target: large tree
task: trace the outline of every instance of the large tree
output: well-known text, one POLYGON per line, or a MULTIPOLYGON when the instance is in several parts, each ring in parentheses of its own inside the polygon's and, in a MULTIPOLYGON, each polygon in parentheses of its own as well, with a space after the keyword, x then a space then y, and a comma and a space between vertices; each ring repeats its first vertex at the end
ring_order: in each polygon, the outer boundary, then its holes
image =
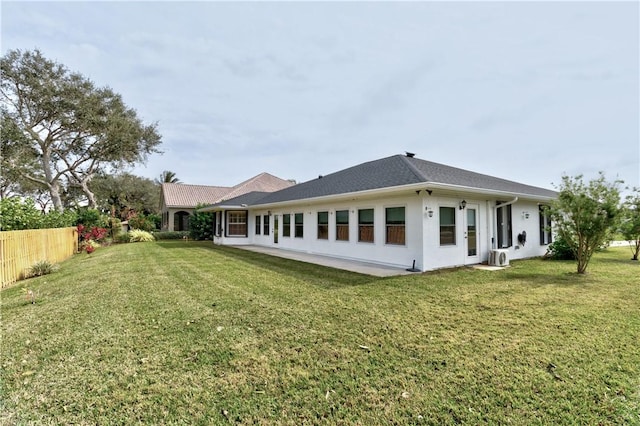
POLYGON ((159 192, 155 183, 150 179, 138 176, 128 173, 122 173, 115 175, 101 174, 95 177, 91 183, 91 189, 95 194, 97 203, 99 208, 105 211, 109 211, 112 216, 117 217, 123 220, 127 220, 132 213, 142 214, 146 215, 159 213, 159 192))
POLYGON ((108 87, 96 87, 93 82, 78 73, 71 72, 63 65, 45 58, 39 50, 29 51, 12 50, 0 59, 2 78, 0 88, 0 98, 3 124, 20 131, 6 139, 2 138, 3 150, 7 147, 12 158, 2 161, 12 172, 47 189, 54 207, 63 211, 62 195, 67 186, 75 186, 81 189, 87 198, 90 207, 94 208, 97 204, 89 183, 96 173, 115 167, 143 162, 149 154, 156 152, 161 140, 156 123, 149 125, 142 123, 135 110, 127 107, 122 100, 121 96, 108 87))
POLYGON ((605 243, 610 232, 615 227, 620 210, 620 194, 619 185, 622 181, 607 182, 603 173, 600 173, 599 177, 585 185, 582 174, 575 177, 563 176, 562 181, 558 188, 559 192, 558 198, 552 203, 551 212, 554 223, 554 229, 562 239, 566 241, 577 259, 577 271, 580 275, 585 273, 591 257, 595 250, 605 243))

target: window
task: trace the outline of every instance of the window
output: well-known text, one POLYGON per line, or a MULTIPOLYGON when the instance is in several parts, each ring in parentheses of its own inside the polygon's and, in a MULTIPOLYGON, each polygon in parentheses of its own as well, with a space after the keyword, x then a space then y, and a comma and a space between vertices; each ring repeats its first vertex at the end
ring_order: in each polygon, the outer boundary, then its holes
POLYGON ((386 244, 405 245, 405 207, 393 207, 391 208, 386 208, 385 211, 386 235, 386 244))
POLYGON ((218 236, 222 236, 222 212, 218 211, 219 212, 216 212, 214 224, 215 228, 215 235, 218 236))
POLYGON ((512 240, 512 217, 511 204, 506 206, 497 208, 497 234, 498 244, 497 248, 504 248, 511 247, 513 243, 512 240))
POLYGON ((269 215, 264 215, 263 218, 263 235, 268 236, 270 233, 270 219, 269 215))
POLYGON ((290 237, 290 231, 291 215, 289 214, 283 214, 283 237, 290 237))
POLYGON ((317 234, 317 238, 327 240, 328 238, 328 212, 318 212, 317 215, 318 225, 317 234))
POLYGON ((247 237, 247 211, 228 211, 227 214, 227 236, 238 236, 247 237))
POLYGON ((349 241, 349 210, 342 210, 340 211, 336 211, 336 241, 349 241))
POLYGON ((539 208, 540 237, 540 245, 547 245, 552 243, 552 236, 551 219, 549 210, 548 206, 541 205, 539 208))
POLYGON ((374 209, 363 209, 358 211, 358 220, 359 232, 358 241, 363 242, 367 242, 374 243, 374 209))
POLYGON ((295 230, 294 230, 296 239, 297 238, 303 238, 303 213, 296 213, 294 218, 295 222, 295 230))
POLYGON ((259 215, 258 214, 255 218, 255 233, 256 235, 260 235, 261 233, 261 216, 259 215))
POLYGON ((439 210, 440 232, 440 245, 456 245, 456 228, 455 219, 456 211, 455 207, 440 207, 439 210))

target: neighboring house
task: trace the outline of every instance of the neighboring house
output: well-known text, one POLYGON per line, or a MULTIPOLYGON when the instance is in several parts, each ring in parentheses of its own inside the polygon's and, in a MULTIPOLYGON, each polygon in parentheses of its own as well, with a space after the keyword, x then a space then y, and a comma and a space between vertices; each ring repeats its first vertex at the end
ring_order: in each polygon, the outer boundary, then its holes
POLYGON ((251 192, 204 208, 215 213, 214 243, 228 245, 252 244, 408 268, 414 267, 421 271, 486 262, 504 264, 510 260, 542 255, 551 241, 551 222, 542 207, 557 196, 556 192, 415 158, 413 154, 407 153, 365 163, 272 193, 251 192))
POLYGON ((291 181, 285 180, 266 173, 261 173, 233 187, 210 186, 173 183, 162 183, 160 204, 162 219, 162 230, 171 231, 185 231, 189 229, 189 219, 198 204, 210 204, 217 203, 224 199, 231 198, 253 191, 259 191, 267 193, 283 189, 293 185, 291 181))

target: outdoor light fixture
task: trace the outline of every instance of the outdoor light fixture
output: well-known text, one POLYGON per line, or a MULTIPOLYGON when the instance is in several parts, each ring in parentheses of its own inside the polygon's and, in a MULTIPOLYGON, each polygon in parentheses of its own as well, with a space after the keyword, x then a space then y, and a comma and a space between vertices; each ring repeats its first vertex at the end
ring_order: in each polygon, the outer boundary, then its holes
POLYGON ((463 199, 460 203, 459 208, 461 210, 465 209, 467 204, 466 200, 463 199))

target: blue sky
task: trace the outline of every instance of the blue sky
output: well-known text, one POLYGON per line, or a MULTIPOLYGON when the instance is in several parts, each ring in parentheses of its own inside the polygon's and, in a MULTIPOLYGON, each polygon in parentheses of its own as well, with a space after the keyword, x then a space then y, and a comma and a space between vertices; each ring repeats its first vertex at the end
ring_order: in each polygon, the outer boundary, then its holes
POLYGON ((154 155, 132 172, 152 179, 168 168, 186 183, 230 186, 264 171, 301 182, 360 163, 409 151, 424 159, 548 188, 560 182, 562 174, 593 176, 603 170, 609 179, 622 178, 629 186, 640 186, 640 15, 638 2, 386 2, 382 3, 290 2, 227 3, 209 2, 1 2, 3 55, 8 49, 40 49, 43 54, 92 79, 99 86, 112 86, 146 123, 158 121, 164 155, 154 155))

